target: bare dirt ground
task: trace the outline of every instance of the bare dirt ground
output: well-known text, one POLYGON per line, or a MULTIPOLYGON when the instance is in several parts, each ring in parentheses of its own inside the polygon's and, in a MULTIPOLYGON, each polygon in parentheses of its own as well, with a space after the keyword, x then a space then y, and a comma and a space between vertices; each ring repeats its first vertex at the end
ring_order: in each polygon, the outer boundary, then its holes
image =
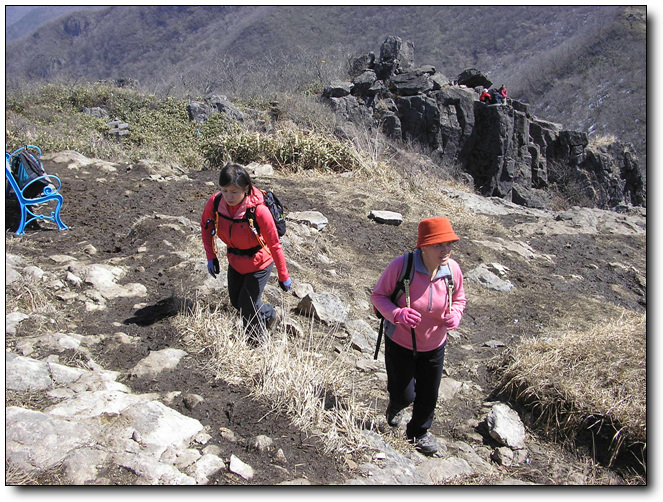
MULTIPOLYGON (((466 282, 468 304, 459 335, 449 341, 445 365, 451 378, 476 384, 476 390, 439 408, 431 431, 439 437, 464 441, 477 435, 477 425, 485 416, 484 402, 490 400, 495 381, 488 369, 505 349, 523 336, 534 336, 547 326, 562 326, 564 322, 591 323, 604 318, 607 308, 645 310, 646 301, 634 275, 624 268, 609 266, 612 262, 633 265, 646 276, 646 238, 617 235, 528 235, 525 240, 537 253, 554 255, 554 261, 531 260, 490 250, 476 241, 517 238, 509 229, 528 220, 529 216, 492 216, 490 226, 471 218, 450 218, 462 239, 453 254, 465 273, 481 263, 499 263, 509 269, 509 280, 517 287, 509 294, 497 293, 466 282), (484 345, 489 340, 503 340, 505 347, 492 348, 484 345), (582 280, 559 280, 580 275, 582 280)), ((158 255, 166 240, 178 238, 142 225, 140 233, 130 232, 133 223, 145 215, 162 214, 187 217, 197 224, 207 198, 216 190, 217 171, 188 172, 188 178, 165 182, 152 181, 142 172, 121 165, 113 176, 88 168, 73 170, 45 161, 46 170, 62 178, 66 202, 61 215, 69 230, 60 232, 47 222, 31 226, 24 237, 15 237, 16 212, 7 206, 5 238, 31 241, 21 251, 36 261, 53 254, 82 255, 82 248, 90 243, 99 251, 91 260, 99 263, 118 258, 135 265, 127 280, 147 286, 149 306, 136 311, 134 298, 113 300, 106 310, 90 312, 67 305, 66 321, 83 335, 123 331, 142 340, 138 350, 109 341, 94 354, 105 369, 127 371, 151 351, 181 346, 181 340, 169 320, 177 313, 176 299, 191 296, 200 277, 189 270, 165 272, 178 263, 175 254, 158 255), (148 253, 137 253, 137 247, 146 245, 148 253)), ((331 221, 321 234, 319 247, 332 261, 331 265, 299 258, 303 271, 291 268, 292 280, 312 283, 317 291, 331 290, 342 293, 351 307, 350 319, 366 319, 378 328, 365 303, 378 276, 390 260, 413 247, 418 220, 439 213, 429 202, 353 178, 309 173, 277 175, 255 183, 275 190, 287 211, 320 210, 331 221), (402 212, 405 221, 399 226, 380 225, 366 217, 372 208, 402 212)), ((175 390, 204 396, 204 402, 190 410, 182 399, 173 405, 180 412, 210 426, 211 435, 220 435, 221 427, 239 431, 245 438, 264 433, 290 446, 284 453, 297 466, 293 477, 305 477, 314 484, 336 484, 358 475, 344 458, 325 458, 317 441, 294 429, 286 416, 271 412, 247 397, 245 388, 228 384, 204 371, 204 361, 186 357, 177 369, 158 381, 125 381, 137 393, 175 390)), ((587 447, 579 444, 574 451, 561 448, 533 431, 529 431, 530 464, 508 470, 508 476, 529 482, 547 484, 619 482, 619 475, 594 467, 584 455, 587 447)), ((242 443, 217 442, 228 449, 223 455, 235 453, 255 468, 256 474, 250 484, 267 485, 291 480, 294 473, 275 468, 265 457, 251 451, 242 443)), ((378 415, 384 412, 387 396, 383 385, 366 375, 364 393, 378 415)), ((132 473, 122 471, 102 473, 114 483, 133 484, 132 473)), ((249 484, 226 471, 212 480, 211 484, 249 484)), ((295 306, 297 298, 289 297, 289 306, 295 306)))

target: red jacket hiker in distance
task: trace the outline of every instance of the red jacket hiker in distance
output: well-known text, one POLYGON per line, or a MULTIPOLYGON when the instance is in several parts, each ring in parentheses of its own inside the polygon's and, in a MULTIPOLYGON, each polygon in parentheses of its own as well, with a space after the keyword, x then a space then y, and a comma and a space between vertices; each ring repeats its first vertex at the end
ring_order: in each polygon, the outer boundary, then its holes
MULTIPOLYGON (((269 209, 263 202, 263 193, 254 186, 251 193, 247 195, 241 203, 234 207, 228 206, 222 197, 220 197, 218 211, 223 215, 236 220, 243 219, 248 208, 255 207, 255 214, 260 234, 269 251, 261 247, 253 256, 241 255, 227 253, 227 258, 231 267, 241 274, 252 273, 266 268, 274 261, 278 275, 278 280, 282 282, 289 278, 286 262, 273 218, 269 209)), ((218 221, 217 235, 228 248, 250 249, 261 245, 246 220, 234 222, 220 216, 217 218, 213 206, 216 193, 207 200, 201 219, 201 232, 207 260, 217 257, 214 251, 212 233, 218 221)))

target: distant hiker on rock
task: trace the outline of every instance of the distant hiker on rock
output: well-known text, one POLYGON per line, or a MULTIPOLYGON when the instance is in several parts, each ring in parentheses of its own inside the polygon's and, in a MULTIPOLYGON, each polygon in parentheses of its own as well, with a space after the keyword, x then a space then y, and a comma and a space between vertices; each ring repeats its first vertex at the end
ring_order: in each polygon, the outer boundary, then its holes
POLYGON ((500 104, 502 99, 501 95, 497 89, 494 88, 489 90, 490 96, 491 94, 491 99, 490 104, 500 104))
POLYGON ((506 104, 507 92, 506 86, 503 84, 497 91, 495 95, 498 104, 506 104))
POLYGON ((488 104, 490 104, 492 100, 492 97, 488 89, 484 88, 479 98, 481 102, 488 104))
POLYGON ((202 238, 206 254, 208 271, 215 279, 220 270, 214 240, 214 234, 227 245, 226 255, 229 263, 227 274, 230 302, 240 313, 252 343, 258 344, 265 341, 266 330, 273 327, 278 317, 276 309, 260 299, 275 264, 278 275, 279 285, 285 292, 290 289, 291 283, 274 217, 264 202, 264 192, 253 186, 250 176, 243 166, 229 162, 221 171, 219 179, 221 190, 209 198, 202 213, 201 224, 202 238))
POLYGON ((418 238, 415 251, 396 258, 386 268, 379 279, 371 296, 371 300, 376 310, 387 320, 385 331, 385 362, 388 379, 387 384, 389 399, 386 415, 389 426, 396 427, 403 421, 405 409, 413 402, 412 417, 406 428, 406 437, 422 454, 433 455, 438 449, 436 439, 428 430, 432 424, 442 375, 447 332, 459 326, 466 304, 462 272, 457 262, 450 258, 452 244, 460 239, 455 233, 448 219, 442 216, 422 220, 418 227, 418 238))

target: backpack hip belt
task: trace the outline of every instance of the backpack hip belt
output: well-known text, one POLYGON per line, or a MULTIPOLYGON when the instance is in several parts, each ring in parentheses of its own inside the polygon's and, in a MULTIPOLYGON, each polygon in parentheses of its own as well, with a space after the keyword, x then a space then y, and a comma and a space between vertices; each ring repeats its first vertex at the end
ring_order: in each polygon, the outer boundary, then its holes
POLYGON ((226 248, 227 253, 228 253, 240 256, 253 256, 264 247, 259 245, 254 247, 245 249, 235 248, 226 248))

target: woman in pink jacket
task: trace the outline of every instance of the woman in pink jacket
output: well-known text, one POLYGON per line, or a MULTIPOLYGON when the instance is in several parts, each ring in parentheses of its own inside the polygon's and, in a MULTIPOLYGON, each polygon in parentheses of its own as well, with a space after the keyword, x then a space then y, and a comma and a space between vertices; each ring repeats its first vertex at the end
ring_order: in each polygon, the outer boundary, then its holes
POLYGON ((422 454, 433 455, 438 449, 434 436, 428 431, 433 421, 443 367, 447 332, 459 326, 466 304, 462 272, 457 262, 450 258, 452 244, 459 240, 447 218, 436 217, 422 220, 418 227, 418 239, 414 255, 414 274, 409 285, 409 299, 405 293, 393 303, 391 297, 401 274, 407 255, 396 258, 387 266, 377 283, 371 296, 372 303, 387 321, 385 331, 385 362, 388 378, 389 402, 386 413, 387 422, 396 428, 401 422, 406 408, 413 403, 412 416, 406 427, 407 438, 422 454))
POLYGON ((214 234, 227 245, 226 254, 229 264, 227 274, 230 302, 241 314, 243 322, 252 342, 262 342, 265 328, 271 328, 277 319, 277 313, 274 307, 261 301, 262 294, 275 264, 281 289, 289 291, 291 284, 284 255, 274 220, 269 209, 264 203, 263 193, 252 185, 250 176, 240 164, 228 163, 221 171, 219 181, 222 190, 208 198, 201 219, 201 233, 206 254, 209 273, 215 278, 220 269, 213 240, 214 234), (257 227, 255 233, 252 226, 257 227))

